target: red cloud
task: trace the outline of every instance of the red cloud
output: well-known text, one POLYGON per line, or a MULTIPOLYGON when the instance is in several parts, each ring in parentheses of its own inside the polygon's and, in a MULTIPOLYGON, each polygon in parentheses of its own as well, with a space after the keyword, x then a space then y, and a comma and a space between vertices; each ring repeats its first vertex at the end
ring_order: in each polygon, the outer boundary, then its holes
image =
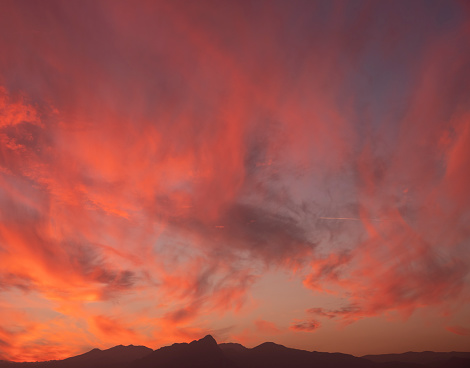
POLYGON ((447 326, 446 329, 447 330, 458 335, 465 336, 469 336, 470 334, 470 329, 460 326, 447 326))

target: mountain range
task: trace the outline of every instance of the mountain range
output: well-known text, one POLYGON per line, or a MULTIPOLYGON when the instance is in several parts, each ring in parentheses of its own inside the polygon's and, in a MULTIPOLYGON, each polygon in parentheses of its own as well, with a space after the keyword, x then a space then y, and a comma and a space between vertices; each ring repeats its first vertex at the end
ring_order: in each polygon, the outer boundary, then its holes
POLYGON ((293 368, 431 368, 470 368, 470 352, 411 352, 399 354, 368 355, 361 357, 339 353, 312 352, 290 348, 270 342, 264 343, 251 349, 236 343, 226 343, 218 344, 212 336, 208 335, 204 338, 188 343, 178 343, 155 350, 142 346, 126 346, 120 345, 106 350, 94 349, 86 353, 66 359, 42 362, 14 362, 0 361, 0 368, 134 368, 293 368))

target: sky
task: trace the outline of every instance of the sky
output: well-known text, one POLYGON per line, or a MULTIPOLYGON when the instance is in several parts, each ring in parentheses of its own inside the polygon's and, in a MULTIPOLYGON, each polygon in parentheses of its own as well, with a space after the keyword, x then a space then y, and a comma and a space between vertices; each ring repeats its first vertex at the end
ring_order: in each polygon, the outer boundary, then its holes
POLYGON ((188 342, 210 333, 220 342, 239 342, 250 348, 267 340, 301 349, 362 355, 411 351, 469 351, 470 334, 470 4, 465 1, 207 1, 0 0, 0 359, 18 361, 60 359, 96 348, 133 344, 156 348, 176 342, 188 342))

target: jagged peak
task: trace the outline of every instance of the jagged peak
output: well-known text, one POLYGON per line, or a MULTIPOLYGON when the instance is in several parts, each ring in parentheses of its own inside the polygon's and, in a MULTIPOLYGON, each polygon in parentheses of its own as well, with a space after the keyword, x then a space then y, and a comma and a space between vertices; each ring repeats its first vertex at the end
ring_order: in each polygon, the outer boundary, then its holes
POLYGON ((191 343, 201 343, 205 344, 216 345, 217 347, 217 343, 216 341, 212 335, 208 334, 204 338, 197 340, 195 340, 191 343))

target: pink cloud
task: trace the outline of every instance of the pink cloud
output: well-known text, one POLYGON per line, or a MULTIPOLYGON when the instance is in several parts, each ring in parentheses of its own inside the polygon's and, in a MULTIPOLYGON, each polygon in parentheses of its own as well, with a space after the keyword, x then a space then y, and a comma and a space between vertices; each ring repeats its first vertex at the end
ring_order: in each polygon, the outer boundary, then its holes
POLYGON ((447 330, 455 334, 463 336, 469 336, 470 334, 470 329, 462 326, 447 326, 446 329, 447 330))

